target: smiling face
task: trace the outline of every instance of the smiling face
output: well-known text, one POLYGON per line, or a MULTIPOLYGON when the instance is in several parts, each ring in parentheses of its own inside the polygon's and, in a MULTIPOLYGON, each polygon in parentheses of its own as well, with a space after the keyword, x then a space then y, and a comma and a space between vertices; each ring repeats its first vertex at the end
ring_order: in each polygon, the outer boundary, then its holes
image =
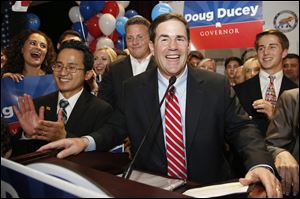
POLYGON ((25 67, 40 67, 44 60, 46 56, 47 52, 47 44, 48 46, 46 39, 41 35, 37 33, 32 33, 34 34, 31 34, 27 40, 26 40, 22 49, 22 53, 24 58, 24 63, 25 67))
POLYGON ((258 42, 258 47, 257 51, 258 55, 258 59, 261 65, 261 68, 267 72, 269 74, 274 74, 281 70, 282 70, 282 60, 287 54, 288 49, 284 49, 281 45, 278 37, 274 35, 265 35, 260 38, 258 42))
POLYGON ((106 50, 97 50, 94 54, 94 63, 93 67, 97 75, 103 75, 108 64, 112 63, 111 62, 110 58, 107 52, 104 51, 106 50))
POLYGON ((134 58, 138 60, 142 60, 147 57, 150 53, 149 44, 149 36, 148 29, 145 25, 139 24, 128 25, 126 32, 126 39, 127 47, 130 53, 134 58))
POLYGON ((159 69, 163 76, 169 79, 172 75, 179 76, 183 72, 186 64, 187 58, 189 51, 189 43, 185 26, 183 23, 175 19, 171 19, 171 20, 160 23, 155 30, 156 34, 154 41, 154 43, 150 42, 150 48, 155 58, 158 65, 159 69))
POLYGON ((84 69, 84 55, 81 51, 74 49, 66 48, 62 50, 61 50, 57 57, 56 63, 62 65, 64 68, 60 71, 59 72, 54 70, 54 77, 57 85, 59 89, 62 93, 64 97, 68 98, 79 92, 83 87, 86 75, 83 69, 84 69), (76 72, 72 73, 67 71, 65 67, 75 67, 77 68, 76 72))

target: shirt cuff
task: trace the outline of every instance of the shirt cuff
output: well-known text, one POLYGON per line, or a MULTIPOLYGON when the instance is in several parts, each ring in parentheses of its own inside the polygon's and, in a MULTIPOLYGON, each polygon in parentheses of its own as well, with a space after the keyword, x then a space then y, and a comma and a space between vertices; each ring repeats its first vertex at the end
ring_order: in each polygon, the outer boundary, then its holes
POLYGON ((263 167, 268 169, 275 175, 274 169, 269 165, 265 164, 260 164, 256 165, 250 168, 250 171, 254 169, 259 167, 263 167))
POLYGON ((89 144, 88 145, 85 149, 84 151, 86 152, 91 151, 97 150, 96 149, 96 144, 94 139, 92 138, 94 137, 88 136, 82 136, 88 139, 89 140, 89 144))

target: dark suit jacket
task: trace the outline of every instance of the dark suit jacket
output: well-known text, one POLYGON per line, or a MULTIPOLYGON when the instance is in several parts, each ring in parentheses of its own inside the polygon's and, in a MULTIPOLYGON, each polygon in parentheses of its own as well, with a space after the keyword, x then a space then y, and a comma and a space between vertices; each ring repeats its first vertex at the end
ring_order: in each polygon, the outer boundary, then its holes
MULTIPOLYGON (((186 144, 188 179, 202 183, 209 183, 226 180, 231 177, 230 169, 223 152, 225 136, 229 143, 234 143, 239 150, 242 156, 246 159, 245 164, 247 169, 257 164, 262 163, 272 165, 273 163, 271 155, 266 151, 263 139, 248 116, 239 104, 233 90, 224 76, 204 70, 197 70, 189 67, 188 71, 187 88, 186 117, 186 144)), ((137 157, 135 166, 141 169, 163 174, 167 175, 167 166, 165 146, 159 109, 158 82, 157 73, 157 69, 152 69, 130 79, 124 83, 124 96, 122 99, 122 106, 117 108, 108 122, 94 138, 96 142, 98 150, 109 150, 113 146, 109 144, 120 144, 128 131, 132 146, 132 152, 135 153, 142 139, 154 118, 156 119, 149 135, 142 148, 138 157, 137 157)))
POLYGON ((266 141, 268 145, 268 149, 272 154, 274 158, 278 155, 277 154, 285 150, 289 151, 298 162, 299 164, 299 88, 295 89, 292 89, 284 92, 278 100, 276 107, 276 109, 273 120, 271 120, 269 127, 268 126, 266 141))
MULTIPOLYGON (((121 97, 122 93, 122 87, 124 80, 126 80, 133 76, 132 65, 131 66, 130 56, 120 59, 113 63, 109 66, 109 70, 103 76, 103 80, 102 80, 100 89, 99 94, 100 97, 109 103, 115 108, 116 104, 117 100, 121 97)), ((147 70, 151 69, 156 67, 155 61, 153 57, 151 57, 151 59, 146 69, 147 70)))
MULTIPOLYGON (((237 95, 243 107, 249 115, 253 117, 253 119, 258 126, 258 127, 265 138, 267 128, 269 123, 269 121, 267 117, 264 113, 259 113, 253 108, 252 104, 255 100, 262 99, 263 99, 263 97, 261 91, 259 78, 259 74, 252 78, 242 83, 235 86, 234 88, 237 95)), ((283 76, 283 77, 278 98, 284 90, 292 89, 293 88, 298 88, 296 87, 298 86, 285 76, 283 76)))
MULTIPOLYGON (((84 90, 80 96, 74 107, 70 116, 65 126, 67 133, 67 137, 80 137, 86 135, 91 135, 92 137, 93 133, 102 126, 111 115, 112 111, 112 107, 106 102, 94 96, 85 90, 84 90)), ((44 120, 57 121, 57 110, 58 96, 58 92, 54 92, 45 96, 39 97, 34 100, 35 107, 37 112, 40 107, 44 106, 45 108, 44 120)), ((32 152, 36 150, 41 146, 49 142, 44 141, 35 140, 18 140, 15 145, 14 155, 17 155, 25 153, 32 152)))

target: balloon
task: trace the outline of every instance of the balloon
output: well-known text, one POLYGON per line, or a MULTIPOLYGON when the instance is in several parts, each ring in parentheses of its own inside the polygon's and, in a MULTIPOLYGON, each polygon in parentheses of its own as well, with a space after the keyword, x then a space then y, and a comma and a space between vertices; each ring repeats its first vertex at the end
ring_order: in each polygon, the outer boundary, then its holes
POLYGON ((113 42, 116 42, 118 39, 118 34, 116 30, 114 30, 113 33, 108 36, 113 42))
POLYGON ((125 36, 126 33, 125 26, 128 19, 127 17, 118 17, 116 21, 116 29, 120 35, 121 36, 125 36))
POLYGON ((82 22, 83 20, 83 18, 80 13, 79 6, 73 6, 69 11, 69 17, 72 22, 72 23, 79 22, 80 22, 80 18, 82 22))
POLYGON ((75 0, 76 4, 80 5, 81 1, 76 1, 75 0))
POLYGON ((40 20, 38 16, 34 14, 30 13, 27 13, 26 18, 26 28, 31 29, 38 30, 40 27, 40 20))
POLYGON ((107 1, 104 6, 104 7, 102 11, 103 14, 107 13, 111 14, 116 18, 118 16, 119 12, 119 8, 118 4, 114 1, 107 1))
POLYGON ((93 10, 97 13, 99 13, 102 9, 105 3, 105 1, 90 1, 89 3, 93 10))
POLYGON ((99 22, 99 17, 96 15, 93 16, 88 20, 86 24, 87 26, 88 32, 95 38, 99 37, 101 35, 101 31, 100 30, 98 20, 99 22))
POLYGON ((99 26, 103 34, 107 36, 111 34, 114 30, 115 29, 116 21, 115 17, 110 14, 106 13, 107 14, 103 14, 99 20, 99 26))
POLYGON ((133 10, 127 10, 125 14, 125 15, 127 18, 131 18, 137 15, 138 15, 137 11, 133 10))
POLYGON ((95 52, 98 40, 96 39, 94 39, 94 40, 90 42, 89 47, 93 53, 95 52))
POLYGON ((79 5, 81 16, 85 19, 83 20, 87 20, 98 12, 94 11, 90 3, 90 1, 83 1, 80 3, 80 7, 79 5))
POLYGON ((114 44, 112 40, 107 37, 100 37, 97 42, 96 49, 107 47, 114 48, 114 44))
POLYGON ((160 3, 155 6, 154 7, 152 10, 151 16, 152 20, 153 21, 154 21, 156 17, 162 14, 173 12, 174 10, 169 4, 165 3, 160 3))
POLYGON ((125 10, 123 6, 119 4, 118 5, 119 9, 119 13, 117 17, 120 17, 125 15, 125 10))
POLYGON ((117 1, 118 4, 122 5, 124 9, 127 8, 128 4, 129 6, 130 1, 117 1))
POLYGON ((86 40, 86 39, 88 32, 86 25, 82 23, 78 22, 77 22, 72 25, 72 29, 76 31, 80 34, 82 39, 86 40))
POLYGON ((124 40, 125 39, 119 38, 118 39, 115 43, 116 48, 122 50, 124 50, 126 48, 126 44, 124 40))

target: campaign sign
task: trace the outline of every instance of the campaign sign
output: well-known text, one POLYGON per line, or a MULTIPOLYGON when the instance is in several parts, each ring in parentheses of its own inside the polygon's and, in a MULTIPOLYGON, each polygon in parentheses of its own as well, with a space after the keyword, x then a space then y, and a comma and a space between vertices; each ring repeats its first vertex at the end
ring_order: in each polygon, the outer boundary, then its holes
MULTIPOLYGON (((95 198, 105 198, 110 197, 101 190, 97 191, 92 190, 74 183, 65 176, 61 175, 57 177, 41 172, 40 169, 34 169, 9 160, 7 159, 1 158, 1 198, 67 198, 76 198, 80 197, 95 198)), ((58 174, 61 173, 60 170, 55 167, 48 165, 47 169, 54 173, 58 174)), ((67 175, 70 170, 65 169, 64 171, 67 175)), ((73 172, 73 176, 76 177, 76 173, 73 172)))
POLYGON ((12 108, 12 105, 17 105, 18 96, 24 95, 25 93, 31 95, 33 99, 37 97, 42 96, 48 94, 57 90, 57 87, 53 77, 53 75, 45 75, 43 76, 31 76, 25 77, 19 83, 10 78, 2 78, 1 81, 1 117, 5 119, 8 123, 12 133, 16 133, 17 129, 19 128, 19 124, 15 115, 12 108))
POLYGON ((263 30, 262 9, 262 1, 185 1, 184 6, 184 16, 190 26, 191 40, 192 44, 198 49, 212 49, 235 48, 246 48, 254 46, 255 38, 256 34, 263 30))

